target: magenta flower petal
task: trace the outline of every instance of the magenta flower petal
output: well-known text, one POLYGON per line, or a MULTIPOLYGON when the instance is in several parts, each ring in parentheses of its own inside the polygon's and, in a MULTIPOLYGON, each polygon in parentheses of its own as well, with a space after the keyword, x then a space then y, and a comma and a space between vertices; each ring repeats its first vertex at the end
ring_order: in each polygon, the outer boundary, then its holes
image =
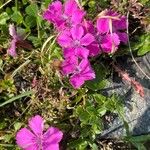
POLYGON ((64 31, 65 32, 63 32, 58 36, 57 41, 59 45, 65 48, 66 47, 71 47, 72 41, 72 40, 69 35, 69 33, 64 31))
POLYGON ((114 19, 113 24, 117 31, 118 30, 122 30, 127 29, 127 18, 124 16, 120 17, 120 20, 115 20, 114 19))
POLYGON ((58 144, 61 140, 63 136, 62 130, 61 132, 58 128, 52 127, 51 127, 44 133, 43 137, 44 145, 49 144, 47 145, 53 144, 51 145, 55 144, 58 144))
POLYGON ((83 27, 78 25, 76 26, 74 26, 71 30, 71 34, 73 39, 76 40, 80 40, 84 33, 83 27))
POLYGON ((101 43, 102 43, 101 46, 104 52, 109 53, 113 53, 113 52, 117 50, 115 49, 117 49, 119 44, 120 44, 119 36, 115 33, 111 34, 113 35, 109 34, 105 35, 107 36, 103 36, 101 43))
POLYGON ((103 33, 108 33, 109 31, 109 19, 105 18, 99 18, 97 21, 97 28, 100 34, 103 33))
POLYGON ((110 33, 111 31, 109 25, 109 21, 113 22, 112 23, 112 32, 119 32, 121 30, 125 30, 127 27, 127 20, 126 22, 127 18, 125 16, 121 16, 116 12, 109 10, 107 10, 102 13, 100 18, 98 18, 97 23, 97 28, 100 34, 106 33, 110 33))
POLYGON ((89 54, 89 50, 83 47, 79 47, 75 49, 75 55, 78 56, 78 57, 83 59, 84 58, 88 58, 89 54))
POLYGON ((89 61, 87 59, 83 59, 77 68, 78 68, 77 74, 76 72, 75 74, 71 76, 70 81, 71 85, 75 88, 79 88, 83 85, 85 81, 94 79, 95 78, 95 74, 90 65, 89 61))
POLYGON ((84 80, 90 80, 95 78, 95 74, 90 65, 89 61, 87 59, 83 59, 79 65, 80 70, 82 70, 81 73, 84 78, 84 80))
POLYGON ((36 136, 26 128, 22 128, 17 134, 16 137, 16 141, 19 147, 20 147, 26 150, 28 149, 29 150, 38 150, 36 143, 36 136))
POLYGON ((17 33, 13 24, 10 24, 9 27, 9 34, 15 39, 17 39, 18 35, 17 37, 17 33))
POLYGON ((10 56, 15 57, 17 56, 16 47, 16 41, 17 40, 13 39, 10 44, 10 46, 7 51, 7 52, 10 56))
POLYGON ((75 55, 75 49, 73 48, 65 48, 64 50, 63 48, 63 52, 64 58, 66 58, 71 57, 75 55))
POLYGON ((121 41, 125 44, 127 44, 128 40, 128 37, 127 33, 121 32, 117 32, 117 34, 119 37, 120 41, 121 41))
POLYGON ((29 121, 29 127, 32 129, 33 133, 26 128, 22 128, 17 134, 16 137, 16 141, 19 147, 20 146, 22 149, 27 150, 45 150, 49 148, 51 148, 51 150, 59 150, 59 142, 61 141, 63 134, 60 130, 54 127, 50 127, 43 135, 43 130, 44 126, 43 122, 44 122, 42 117, 38 115, 35 115, 37 116, 31 118, 29 121))
POLYGON ((49 146, 44 146, 44 150, 59 150, 59 144, 53 144, 52 146, 52 144, 49 146))
POLYGON ((76 89, 80 88, 84 83, 84 78, 79 75, 80 74, 76 74, 70 78, 70 82, 72 86, 76 89))
POLYGON ((38 115, 37 115, 33 117, 29 120, 29 127, 31 128, 35 135, 40 136, 42 135, 44 126, 44 122, 42 117, 38 115))
POLYGON ((62 12, 63 6, 61 2, 60 1, 56 1, 54 2, 48 6, 48 10, 50 11, 54 11, 58 16, 59 13, 59 16, 62 12))
POLYGON ((95 42, 92 43, 86 47, 89 51, 89 56, 94 57, 92 56, 96 56, 101 53, 100 52, 99 44, 98 44, 95 42))
POLYGON ((86 13, 82 10, 79 9, 75 11, 72 15, 71 20, 72 24, 76 25, 81 23, 86 13))
POLYGON ((81 41, 81 45, 87 46, 88 45, 92 43, 95 39, 93 35, 89 33, 88 33, 83 37, 82 37, 81 41))
POLYGON ((77 11, 78 6, 76 2, 74 1, 76 0, 67 0, 64 5, 64 12, 65 14, 70 16, 71 15, 73 14, 76 9, 77 11))
POLYGON ((73 55, 73 56, 68 58, 63 61, 62 66, 62 74, 67 75, 73 73, 75 70, 78 62, 77 58, 73 55))
POLYGON ((90 33, 94 35, 95 33, 95 28, 92 22, 93 21, 85 20, 84 18, 83 25, 85 29, 85 33, 90 33))
POLYGON ((53 2, 53 3, 49 5, 48 9, 44 12, 43 17, 44 19, 54 23, 58 21, 58 18, 59 20, 62 13, 62 3, 60 1, 57 1, 53 2))

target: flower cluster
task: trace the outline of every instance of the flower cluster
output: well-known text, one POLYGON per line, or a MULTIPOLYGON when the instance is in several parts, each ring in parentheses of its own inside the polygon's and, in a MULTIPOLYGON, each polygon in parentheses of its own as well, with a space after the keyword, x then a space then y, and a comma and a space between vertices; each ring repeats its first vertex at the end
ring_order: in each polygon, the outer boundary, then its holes
POLYGON ((89 58, 99 55, 103 52, 108 53, 114 53, 117 49, 120 43, 120 42, 127 43, 127 34, 123 31, 127 28, 126 21, 126 16, 121 16, 117 13, 110 10, 106 10, 99 14, 97 20, 96 27, 92 21, 85 19, 86 12, 85 12, 75 0, 67 0, 63 5, 60 1, 56 1, 49 5, 48 9, 44 13, 43 17, 48 21, 54 24, 54 26, 57 30, 58 34, 57 42, 62 48, 64 59, 62 66, 62 74, 70 77, 70 83, 74 88, 78 88, 82 86, 87 80, 91 80, 95 78, 95 73, 91 67, 89 60, 89 58))
POLYGON ((127 27, 127 23, 126 18, 125 16, 121 16, 116 12, 109 10, 104 10, 106 11, 101 12, 98 17, 96 25, 97 27, 97 29, 101 37, 101 41, 100 44, 103 51, 104 52, 109 53, 113 53, 117 50, 120 43, 121 42, 123 42, 125 45, 127 42, 127 33, 124 32, 124 31, 127 27))
POLYGON ((18 132, 16 136, 16 141, 18 146, 22 148, 24 150, 59 150, 59 143, 61 140, 63 136, 63 133, 57 128, 53 127, 49 127, 47 131, 44 133, 43 134, 44 126, 44 121, 42 117, 38 115, 37 115, 29 119, 29 126, 31 130, 30 130, 27 128, 23 128, 19 131, 18 132))

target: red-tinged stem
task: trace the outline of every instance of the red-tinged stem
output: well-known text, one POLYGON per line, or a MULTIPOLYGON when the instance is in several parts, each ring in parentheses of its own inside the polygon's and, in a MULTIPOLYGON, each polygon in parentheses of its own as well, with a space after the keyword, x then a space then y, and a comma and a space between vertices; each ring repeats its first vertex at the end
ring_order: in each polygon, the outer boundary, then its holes
POLYGON ((123 80, 128 81, 128 83, 132 85, 137 93, 142 97, 144 97, 144 90, 142 85, 138 82, 131 78, 128 73, 122 70, 121 71, 121 67, 120 69, 117 65, 116 66, 113 62, 112 65, 115 70, 119 75, 122 79, 123 80))

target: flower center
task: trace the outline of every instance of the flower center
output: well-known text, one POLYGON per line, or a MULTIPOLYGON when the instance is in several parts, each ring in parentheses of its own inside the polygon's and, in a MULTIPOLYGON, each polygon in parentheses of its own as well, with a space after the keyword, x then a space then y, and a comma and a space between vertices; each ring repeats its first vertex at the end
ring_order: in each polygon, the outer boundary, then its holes
POLYGON ((41 136, 39 136, 36 138, 36 142, 39 148, 39 150, 42 150, 42 146, 43 140, 42 134, 41 136))
POLYGON ((68 16, 64 14, 63 13, 62 18, 63 20, 67 20, 68 18, 68 16))
POLYGON ((79 40, 75 40, 74 42, 74 46, 77 47, 79 47, 81 45, 79 40))

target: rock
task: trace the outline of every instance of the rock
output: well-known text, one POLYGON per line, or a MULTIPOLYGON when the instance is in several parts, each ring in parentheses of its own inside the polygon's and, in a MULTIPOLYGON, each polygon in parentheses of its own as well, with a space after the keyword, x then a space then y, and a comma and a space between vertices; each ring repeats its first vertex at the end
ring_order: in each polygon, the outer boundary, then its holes
MULTIPOLYGON (((150 80, 142 73, 134 62, 133 62, 131 58, 128 59, 124 58, 120 60, 119 59, 118 64, 125 70, 129 73, 130 77, 132 77, 141 84, 144 88, 145 95, 143 99, 130 85, 122 83, 121 79, 116 73, 113 80, 109 86, 110 87, 119 87, 113 90, 115 91, 108 91, 108 94, 113 94, 111 93, 115 92, 122 96, 125 104, 125 120, 127 121, 132 135, 139 135, 146 134, 150 133, 150 80)), ((124 136, 126 136, 126 131, 124 127, 123 123, 118 117, 114 117, 113 121, 110 122, 105 125, 105 129, 103 133, 101 134, 101 138, 120 138, 124 136)), ((136 60, 138 64, 145 73, 150 77, 150 53, 142 57, 136 58, 136 60)))

